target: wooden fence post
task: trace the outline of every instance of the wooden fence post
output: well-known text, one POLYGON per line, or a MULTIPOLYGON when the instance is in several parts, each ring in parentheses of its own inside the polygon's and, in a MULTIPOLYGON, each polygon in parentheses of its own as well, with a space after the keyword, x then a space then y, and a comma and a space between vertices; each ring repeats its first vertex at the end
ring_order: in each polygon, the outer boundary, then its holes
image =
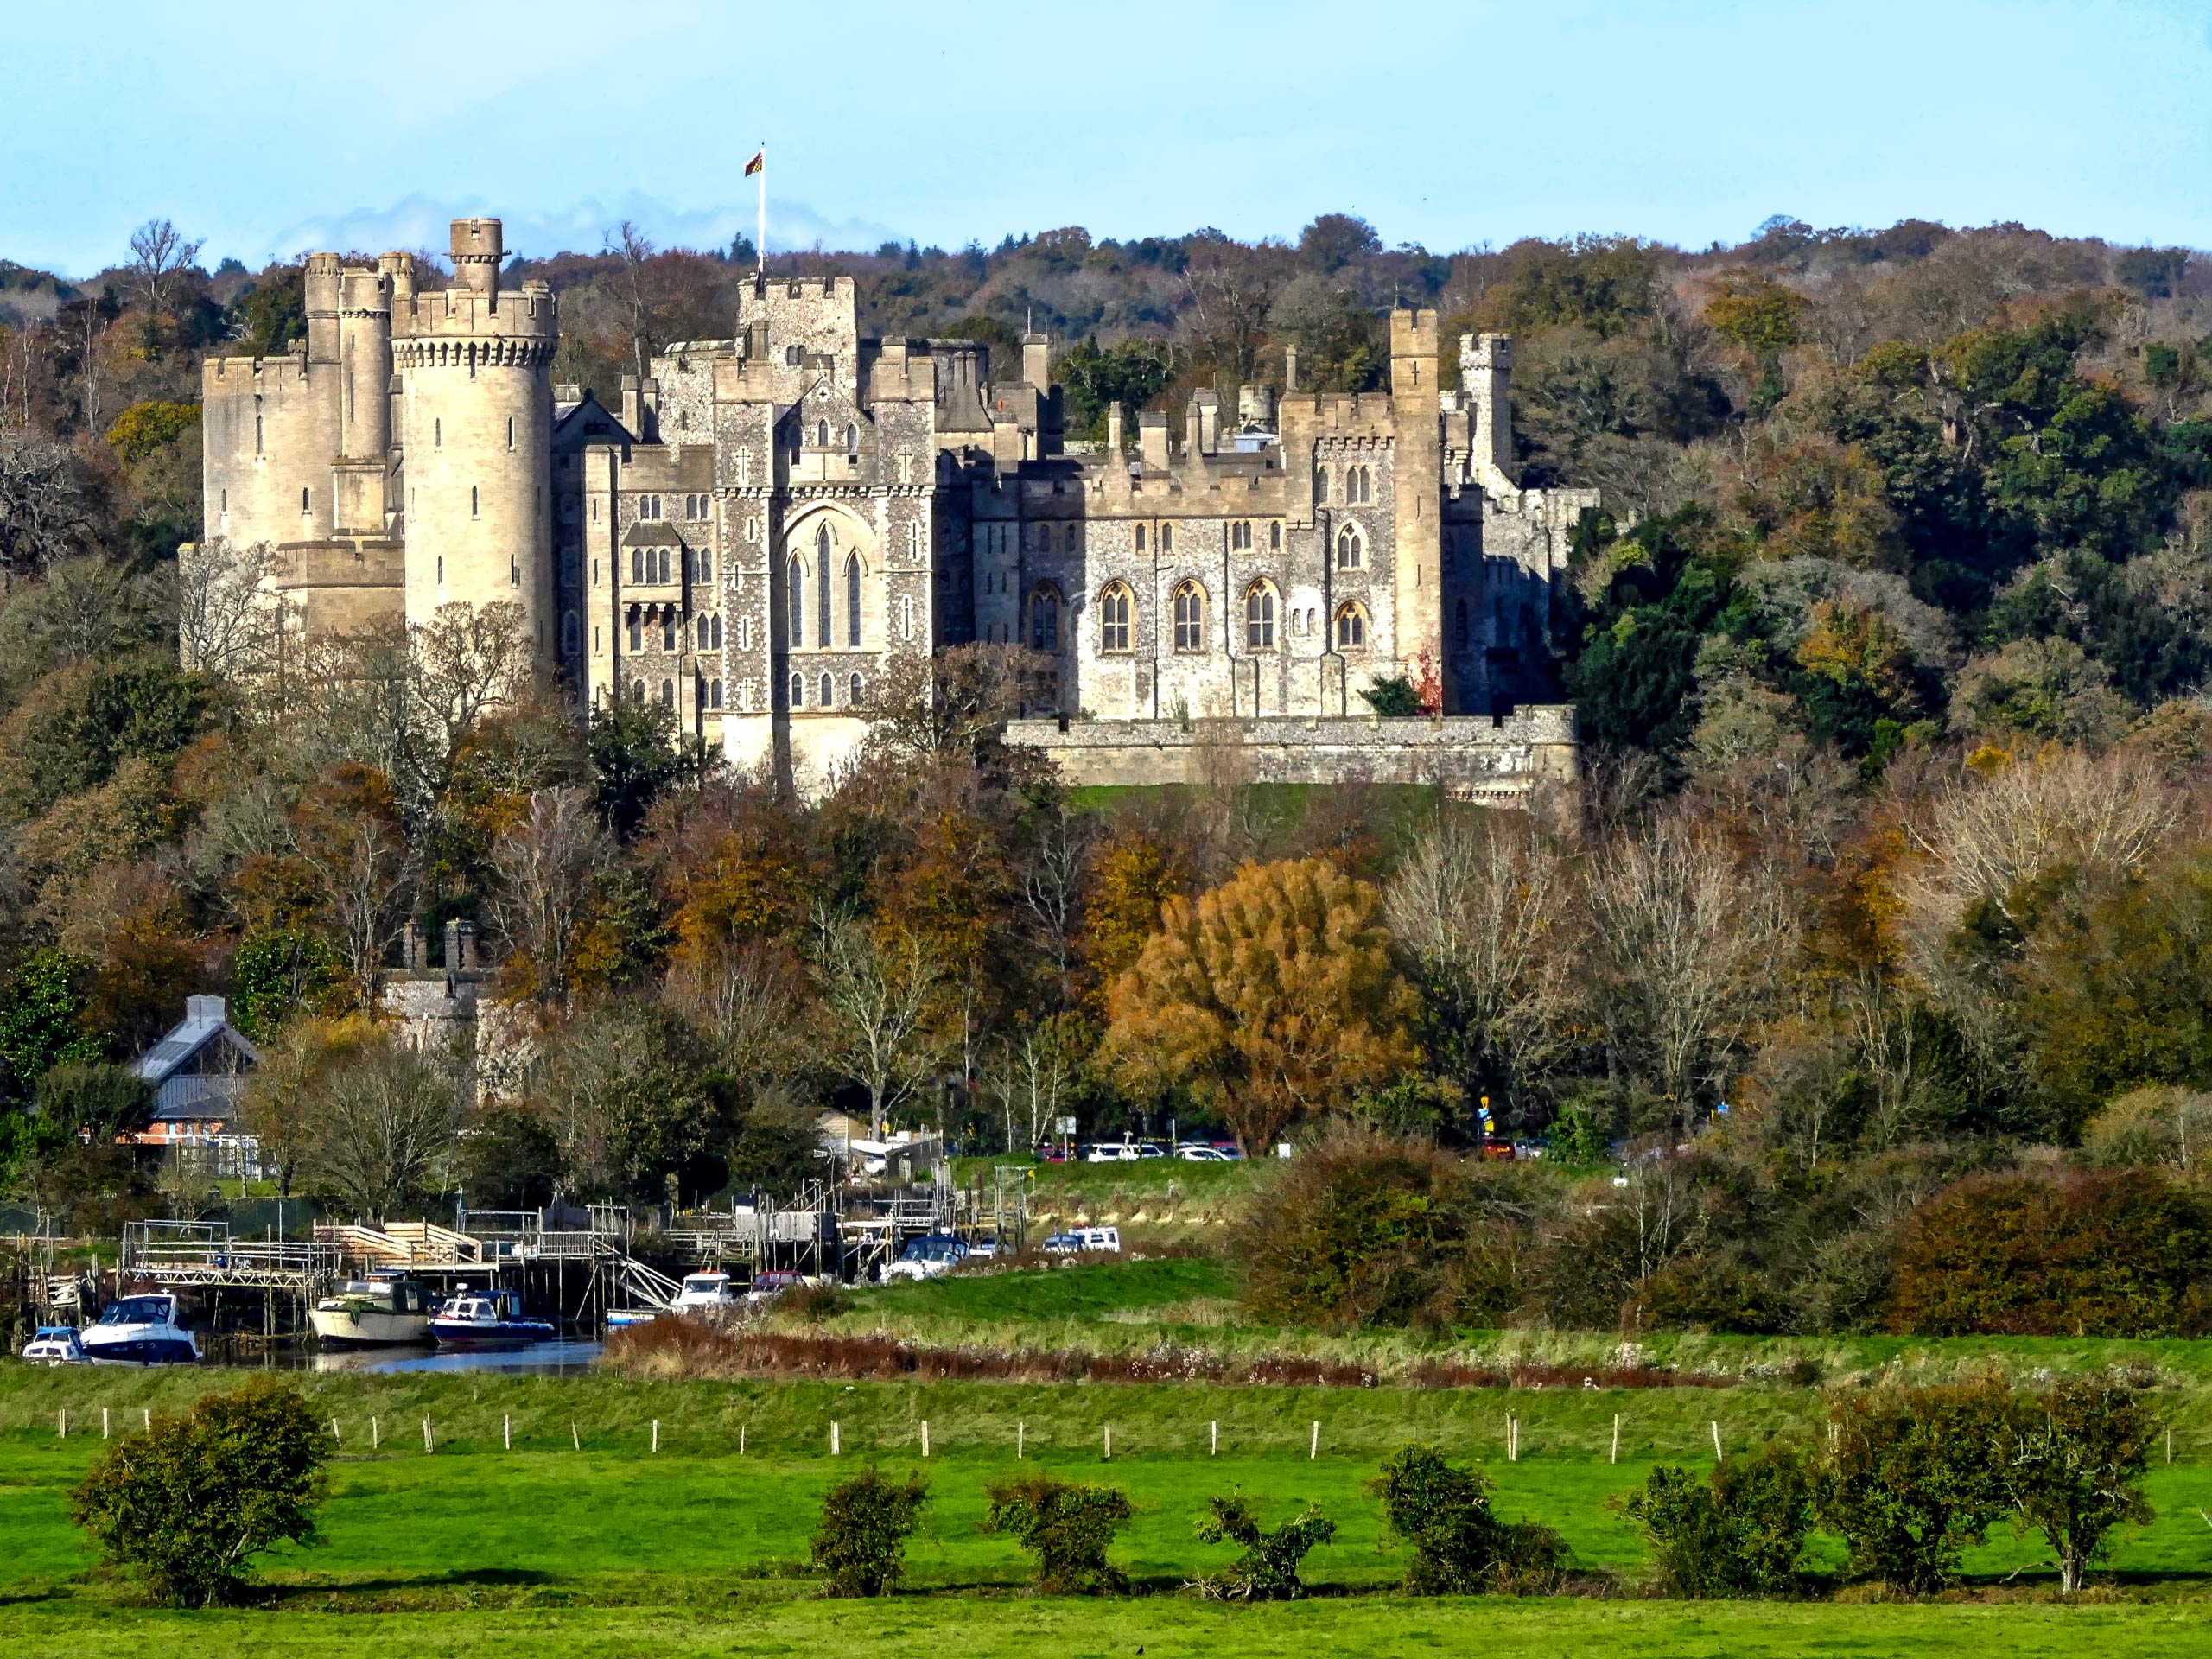
POLYGON ((1709 1423, 1716 1460, 1725 1460, 1725 1455, 1718 1427, 1717 1420, 1711 1420, 1709 1423))
POLYGON ((1218 1447, 1218 1423, 1216 1420, 1210 1422, 1210 1456, 1217 1456, 1218 1447))
POLYGON ((1320 1423, 1315 1419, 1312 1423, 1309 1452, 1309 1460, 1317 1459, 1320 1423))
POLYGON ((435 1452, 435 1440, 431 1418, 426 1415, 422 1421, 424 1447, 426 1454, 435 1452))
POLYGON ((830 1454, 834 1457, 841 1454, 840 1424, 834 1419, 830 1426, 830 1454))
POLYGON ((575 1423, 572 1419, 572 1448, 579 1452, 581 1449, 580 1434, 575 1423))
POLYGON ((150 1433, 150 1408, 142 1408, 142 1413, 143 1427, 145 1431, 150 1433))
POLYGON ((342 1448, 342 1436, 338 1418, 334 1416, 331 1420, 331 1426, 333 1433, 334 1442, 342 1448))
POLYGON ((930 1437, 927 1420, 922 1420, 920 1425, 921 1454, 925 1459, 930 1456, 930 1437))
POLYGON ((1103 1426, 1103 1457, 1104 1460, 1110 1460, 1112 1453, 1111 1427, 1109 1423, 1103 1426))
POLYGON ((103 1441, 107 1440, 110 1437, 110 1409, 105 1406, 101 1410, 103 1441))
POLYGON ((66 1438, 67 1433, 67 1408, 60 1408, 58 1414, 58 1438, 66 1438))
POLYGON ((1021 1460, 1026 1455, 1026 1421, 1017 1421, 1017 1459, 1021 1460))
POLYGON ((510 1414, 503 1414, 503 1450, 512 1451, 512 1422, 510 1414))
POLYGON ((380 1449, 380 1428, 378 1416, 372 1414, 372 1452, 380 1449))
POLYGON ((652 1420, 651 1430, 652 1433, 652 1452, 657 1455, 658 1448, 658 1420, 652 1420))
POLYGON ((747 1425, 741 1424, 741 1440, 740 1451, 741 1456, 745 1455, 747 1445, 747 1425))

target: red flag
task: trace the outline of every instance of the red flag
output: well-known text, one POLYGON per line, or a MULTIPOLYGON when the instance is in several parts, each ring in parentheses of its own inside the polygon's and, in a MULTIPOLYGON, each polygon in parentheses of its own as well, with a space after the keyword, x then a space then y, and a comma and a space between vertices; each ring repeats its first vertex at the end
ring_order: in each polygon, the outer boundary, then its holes
POLYGON ((743 176, 748 177, 763 171, 765 167, 765 149, 757 152, 746 165, 743 176))

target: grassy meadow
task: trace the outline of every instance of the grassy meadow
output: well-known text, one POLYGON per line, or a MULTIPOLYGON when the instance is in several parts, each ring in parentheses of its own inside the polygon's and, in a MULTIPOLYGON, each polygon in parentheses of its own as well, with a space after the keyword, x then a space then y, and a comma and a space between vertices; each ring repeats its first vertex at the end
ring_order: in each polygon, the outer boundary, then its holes
MULTIPOLYGON (((320 1544, 264 1558, 261 1606, 201 1614, 159 1610, 101 1570, 67 1516, 67 1491, 113 1435, 244 1373, 10 1369, 0 1376, 0 1652, 135 1655, 181 1641, 228 1653, 827 1653, 863 1638, 887 1653, 1209 1655, 1404 1652, 1728 1654, 2195 1654, 2212 1615, 2212 1382, 2200 1344, 2032 1342, 1789 1344, 1682 1338, 1668 1360, 1741 1379, 1731 1387, 1319 1388, 1123 1383, 515 1376, 486 1374, 301 1374, 300 1387, 341 1437, 320 1544), (2126 1538, 2080 1605, 2056 1605, 2044 1544, 2000 1530, 1969 1558, 1967 1589, 1950 1601, 1685 1604, 1644 1599, 1642 1541, 1606 1505, 1662 1460, 1709 1466, 1715 1425, 1731 1451, 1818 1425, 1825 1400, 1789 1366, 1810 1357, 1827 1380, 1897 1364, 1930 1376, 1995 1360, 2018 1374, 2121 1363, 2157 1371, 2176 1437, 2176 1462, 2155 1459, 2147 1489, 2158 1518, 2126 1538), (1363 1485, 1385 1452, 1418 1437, 1479 1461, 1504 1513, 1556 1526, 1570 1544, 1584 1596, 1421 1603, 1388 1593, 1405 1566, 1363 1485), (980 1534, 987 1482, 1026 1465, 1124 1486, 1137 1512, 1114 1553, 1139 1593, 1124 1602, 1070 1602, 1028 1595, 1029 1561, 1009 1541, 980 1534), (821 1601, 805 1560, 823 1491, 868 1460, 928 1476, 935 1499, 909 1549, 909 1594, 889 1605, 821 1601), (1306 1563, 1313 1599, 1288 1607, 1223 1607, 1191 1591, 1235 1553, 1196 1541, 1192 1526, 1210 1497, 1235 1491, 1255 1501, 1269 1524, 1316 1501, 1340 1528, 1306 1563), (1521 1457, 1505 1459, 1506 1412, 1521 1419, 1521 1457)), ((1172 1259, 975 1277, 860 1293, 830 1324, 925 1331, 1268 1340, 1283 1333, 1173 1320, 1228 1301, 1231 1287, 1215 1262, 1172 1259)), ((1513 1335, 1466 1332, 1455 1345, 1505 1348, 1513 1335)), ((1821 1539, 1816 1565, 1836 1567, 1839 1547, 1821 1539)))

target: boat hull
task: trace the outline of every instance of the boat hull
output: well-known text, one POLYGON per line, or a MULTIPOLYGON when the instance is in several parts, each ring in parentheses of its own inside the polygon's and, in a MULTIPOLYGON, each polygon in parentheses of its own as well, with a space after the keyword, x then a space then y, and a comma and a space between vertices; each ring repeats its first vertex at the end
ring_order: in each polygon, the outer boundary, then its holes
POLYGON ((163 1336, 136 1336, 103 1341, 86 1339, 82 1343, 86 1362, 98 1365, 153 1365, 198 1363, 200 1357, 190 1338, 174 1334, 163 1336))
POLYGON ((400 1313, 374 1310, 315 1309, 309 1317, 319 1342, 328 1347, 362 1347, 422 1344, 430 1341, 431 1318, 424 1313, 400 1313))
POLYGON ((441 1346, 465 1347, 514 1346, 556 1340, 558 1333, 549 1322, 532 1319, 505 1319, 498 1321, 454 1321, 435 1319, 429 1323, 432 1338, 441 1346))

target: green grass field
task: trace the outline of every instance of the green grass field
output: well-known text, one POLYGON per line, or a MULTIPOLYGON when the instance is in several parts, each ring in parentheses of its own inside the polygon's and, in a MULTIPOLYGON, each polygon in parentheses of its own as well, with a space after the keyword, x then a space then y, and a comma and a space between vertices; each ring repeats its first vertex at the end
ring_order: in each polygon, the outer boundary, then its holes
POLYGON ((825 1653, 868 1631, 901 1651, 1197 1654, 1413 1652, 1480 1646, 1498 1653, 2185 1653, 2202 1650, 2212 1576, 2212 1465, 2187 1460, 2152 1474, 2158 1521, 2127 1539, 2092 1606, 2050 1606, 2040 1541, 1998 1535, 1968 1562, 1980 1594, 2018 1598, 2012 1605, 1686 1605, 1609 1599, 1424 1605, 1386 1593, 1402 1567, 1362 1485, 1383 1451, 1416 1434, 1480 1459, 1504 1511, 1558 1526, 1583 1568, 1608 1570, 1630 1586, 1645 1572, 1639 1540, 1605 1507, 1658 1459, 1707 1461, 1713 1421, 1732 1445, 1812 1421, 1818 1396, 1804 1389, 1516 1390, 1523 1456, 1503 1461, 1501 1392, 976 1383, 703 1382, 446 1376, 306 1376, 300 1385, 344 1436, 321 1547, 267 1558, 270 1604, 252 1611, 184 1615, 145 1607, 103 1576, 67 1516, 67 1491, 100 1450, 100 1408, 120 1434, 144 1407, 181 1404, 225 1379, 217 1374, 13 1370, 0 1381, 0 1651, 139 1654, 178 1639, 228 1652, 378 1652, 424 1645, 456 1652, 825 1653), (1025 1595, 1026 1558, 978 1530, 986 1482, 1014 1468, 1018 1431, 1033 1466, 1124 1485, 1138 1510, 1116 1554, 1145 1593, 1123 1605, 1038 1601, 1025 1595), (910 1551, 912 1596, 887 1608, 820 1603, 802 1567, 823 1491, 868 1459, 928 1474, 937 1499, 910 1551), (1206 1497, 1236 1490, 1272 1518, 1318 1500, 1342 1529, 1306 1563, 1316 1600, 1289 1609, 1220 1609, 1184 1592, 1230 1554, 1191 1535, 1206 1497), (1614 1413, 1624 1417, 1621 1463, 1608 1461, 1614 1413), (1221 1455, 1208 1456, 1208 1422, 1220 1423, 1221 1455), (828 1455, 830 1421, 838 1422, 844 1455, 828 1455), (1321 1456, 1307 1456, 1315 1420, 1323 1423, 1321 1456), (372 1413, 385 1443, 366 1449, 372 1413), (421 1448, 426 1414, 438 1449, 421 1448))

